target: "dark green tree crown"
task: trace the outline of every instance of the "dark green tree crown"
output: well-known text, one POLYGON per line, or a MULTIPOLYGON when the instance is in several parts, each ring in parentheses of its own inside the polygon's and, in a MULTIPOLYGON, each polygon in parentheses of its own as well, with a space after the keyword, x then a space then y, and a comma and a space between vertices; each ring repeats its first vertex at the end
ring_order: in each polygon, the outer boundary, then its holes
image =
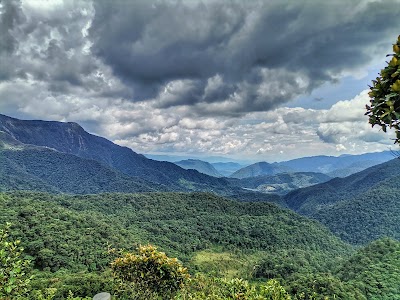
POLYGON ((369 116, 369 122, 372 126, 376 125, 380 126, 385 133, 388 127, 394 129, 396 134, 395 143, 400 143, 400 35, 393 47, 393 54, 389 54, 392 58, 385 68, 381 70, 379 77, 372 81, 369 94, 371 104, 366 106, 367 111, 365 115, 369 116))

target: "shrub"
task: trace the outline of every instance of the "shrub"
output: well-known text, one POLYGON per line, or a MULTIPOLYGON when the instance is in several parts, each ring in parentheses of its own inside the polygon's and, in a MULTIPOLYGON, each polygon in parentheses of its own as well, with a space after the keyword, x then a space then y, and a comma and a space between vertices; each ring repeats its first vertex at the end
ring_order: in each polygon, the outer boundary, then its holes
POLYGON ((124 253, 121 257, 117 258, 110 264, 117 284, 117 289, 116 293, 138 298, 162 296, 163 299, 167 298, 172 298, 175 293, 183 287, 185 283, 190 277, 187 271, 176 258, 169 258, 165 253, 157 251, 157 248, 151 245, 139 246, 136 253, 124 253))

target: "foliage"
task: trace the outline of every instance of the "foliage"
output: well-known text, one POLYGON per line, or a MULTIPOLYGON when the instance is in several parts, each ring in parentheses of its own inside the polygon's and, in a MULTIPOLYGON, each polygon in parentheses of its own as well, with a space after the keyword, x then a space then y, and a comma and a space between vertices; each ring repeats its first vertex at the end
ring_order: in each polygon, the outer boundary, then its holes
POLYGON ((117 293, 122 294, 129 294, 133 293, 139 296, 146 296, 157 295, 170 298, 179 290, 183 287, 185 283, 190 277, 186 268, 181 265, 176 258, 170 258, 164 253, 159 251, 153 245, 139 246, 136 253, 124 253, 123 256, 116 259, 110 264, 117 282, 117 293))
MULTIPOLYGON (((56 299, 57 289, 53 288, 48 288, 43 291, 36 291, 32 299, 37 300, 51 300, 56 299)), ((92 297, 75 297, 73 292, 69 291, 68 295, 64 298, 62 299, 71 300, 92 300, 92 297)))
MULTIPOLYGON (((278 278, 290 282, 294 278, 300 274, 314 274, 334 269, 334 266, 327 264, 325 255, 317 251, 296 249, 291 249, 289 250, 285 250, 279 253, 265 253, 260 261, 254 266, 253 273, 253 278, 264 278, 271 279, 278 278)), ((336 260, 331 263, 338 263, 338 261, 336 260)))
POLYGON ((290 296, 280 284, 277 280, 269 280, 268 282, 261 284, 254 284, 240 278, 228 279, 230 280, 207 276, 203 274, 196 274, 188 286, 181 290, 175 298, 177 300, 189 299, 194 300, 230 300, 228 299, 237 300, 291 300, 290 296))
POLYGON ((300 213, 313 218, 325 225, 344 241, 357 245, 364 245, 374 240, 387 236, 400 240, 400 204, 398 197, 400 190, 400 176, 398 171, 400 167, 400 159, 395 159, 388 162, 378 165, 344 178, 336 178, 331 181, 302 189, 289 193, 285 198, 289 207, 300 213))
POLYGON ((369 122, 372 126, 377 125, 381 127, 384 132, 386 132, 388 127, 390 128, 394 128, 396 134, 395 143, 400 143, 400 35, 393 47, 393 54, 391 54, 392 58, 385 68, 381 70, 380 76, 373 80, 370 89, 369 95, 371 104, 366 106, 367 111, 366 114, 369 118, 369 122))
POLYGON ((29 292, 29 285, 31 278, 29 275, 30 267, 30 260, 23 258, 23 249, 20 245, 20 240, 10 240, 9 235, 11 224, 7 223, 4 228, 0 229, 0 299, 17 299, 21 298, 29 292))
POLYGON ((40 294, 48 297, 50 291, 53 295, 51 299, 66 299, 71 292, 76 297, 92 296, 102 291, 112 291, 114 287, 114 283, 112 279, 112 273, 108 270, 101 272, 89 272, 85 271, 75 272, 71 272, 71 270, 64 269, 56 272, 42 271, 36 270, 31 285, 33 291, 33 295, 37 295, 40 294))
MULTIPOLYGON (((107 265, 108 260, 104 252, 107 242, 118 248, 129 248, 135 243, 151 243, 163 248, 168 255, 179 258, 186 263, 190 261, 197 251, 208 249, 218 246, 227 251, 284 253, 284 250, 295 248, 313 253, 320 252, 327 262, 340 256, 349 254, 351 249, 331 234, 328 230, 317 223, 271 204, 263 202, 239 202, 229 200, 209 194, 195 193, 104 194, 75 196, 38 193, 19 192, 0 194, 0 220, 10 220, 16 224, 15 233, 24 243, 27 253, 35 258, 35 266, 41 269, 48 268, 53 271, 65 268, 76 270, 100 270, 107 265)), ((313 260, 312 255, 307 258, 313 260)))
POLYGON ((288 291, 299 299, 316 300, 335 299, 358 300, 366 300, 365 296, 363 296, 361 291, 357 289, 357 287, 345 283, 335 276, 327 273, 301 274, 303 275, 298 274, 289 284, 288 291))
POLYGON ((61 153, 51 149, 35 147, 27 147, 17 151, 0 149, 0 191, 23 190, 30 190, 50 192, 58 192, 80 194, 86 194, 106 192, 138 192, 162 190, 160 186, 145 181, 141 179, 129 176, 101 164, 95 161, 81 158, 71 154, 61 153))
POLYGON ((393 299, 400 299, 400 272, 400 242, 388 238, 385 238, 375 241, 360 249, 341 266, 338 272, 338 276, 343 282, 347 282, 348 284, 361 290, 367 299, 382 299, 386 300, 393 299))
POLYGON ((386 236, 391 237, 396 239, 400 239, 400 203, 397 198, 400 192, 399 178, 381 184, 380 186, 372 188, 366 192, 356 197, 344 200, 328 208, 322 209, 313 216, 327 226, 336 234, 344 240, 352 244, 365 245, 369 242, 386 236))
POLYGON ((21 240, 27 254, 33 257, 35 267, 43 270, 56 271, 64 268, 74 271, 91 270, 89 271, 99 270, 108 264, 109 260, 106 253, 107 243, 111 243, 117 247, 127 247, 137 240, 137 236, 123 228, 120 223, 115 224, 111 217, 94 212, 77 211, 71 210, 64 206, 46 201, 54 196, 43 194, 26 194, 22 197, 16 194, 11 198, 0 195, 0 223, 9 220, 14 223, 14 235, 21 240))

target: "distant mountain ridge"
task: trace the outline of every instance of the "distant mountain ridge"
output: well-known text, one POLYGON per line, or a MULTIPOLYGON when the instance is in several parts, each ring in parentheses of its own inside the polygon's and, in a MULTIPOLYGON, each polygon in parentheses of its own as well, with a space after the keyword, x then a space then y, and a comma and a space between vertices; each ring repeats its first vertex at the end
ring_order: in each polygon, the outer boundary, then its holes
POLYGON ((300 172, 317 172, 327 174, 333 177, 345 177, 363 170, 375 165, 385 162, 394 158, 392 151, 384 151, 382 152, 368 153, 356 155, 342 155, 337 157, 333 156, 321 156, 305 157, 282 162, 277 163, 280 165, 286 166, 300 172))
POLYGON ((393 159, 396 156, 390 151, 382 151, 384 152, 368 153, 357 155, 342 155, 338 157, 332 156, 316 156, 299 158, 287 161, 270 163, 264 162, 260 162, 241 168, 234 173, 229 177, 236 178, 244 178, 265 175, 272 175, 281 173, 296 172, 310 172, 327 174, 331 177, 345 177, 361 171, 373 166, 393 159))
POLYGON ((253 164, 243 168, 233 173, 230 177, 232 178, 236 178, 240 179, 249 177, 253 177, 263 175, 273 175, 281 173, 285 173, 293 171, 290 167, 278 165, 279 164, 270 164, 266 162, 260 162, 253 164))
POLYGON ((186 160, 182 160, 174 163, 177 165, 185 169, 192 169, 196 170, 201 173, 211 176, 218 177, 223 177, 213 166, 213 165, 207 162, 195 159, 188 159, 186 160))

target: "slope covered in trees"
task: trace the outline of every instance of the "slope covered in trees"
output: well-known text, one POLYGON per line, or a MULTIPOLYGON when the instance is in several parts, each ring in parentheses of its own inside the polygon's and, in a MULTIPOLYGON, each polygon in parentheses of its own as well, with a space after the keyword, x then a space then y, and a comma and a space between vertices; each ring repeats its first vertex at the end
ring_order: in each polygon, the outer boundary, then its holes
POLYGON ((393 160, 370 168, 342 179, 336 178, 324 183, 291 192, 285 198, 288 207, 302 214, 316 219, 327 226, 336 234, 346 241, 355 244, 363 244, 385 236, 399 239, 400 207, 398 200, 400 189, 400 176, 398 172, 400 165, 400 159, 393 160))
POLYGON ((328 257, 335 257, 348 252, 351 249, 317 223, 271 204, 263 202, 238 202, 214 196, 210 194, 195 193, 191 194, 177 193, 123 194, 109 194, 74 196, 61 196, 39 193, 18 193, 1 194, 1 203, 0 222, 12 221, 29 254, 36 257, 37 264, 42 267, 48 266, 55 270, 62 267, 89 267, 92 262, 101 265, 102 259, 95 259, 106 241, 126 247, 129 244, 149 242, 160 246, 176 256, 187 261, 196 251, 216 246, 220 246, 227 250, 279 252, 295 248, 313 253, 317 251, 328 257), (82 239, 88 239, 85 243, 82 239))
POLYGON ((367 299, 400 299, 400 272, 400 242, 387 238, 383 238, 375 241, 360 249, 340 266, 337 275, 341 280, 359 289, 365 295, 367 299))
MULTIPOLYGON (((275 277, 295 299, 348 299, 396 299, 398 293, 398 269, 400 265, 399 242, 387 238, 372 243, 352 254, 352 250, 317 223, 267 203, 251 203, 235 202, 208 194, 196 193, 188 194, 178 193, 110 194, 71 196, 53 195, 42 193, 14 192, 0 194, 0 223, 9 220, 13 222, 12 239, 20 238, 29 255, 34 258, 35 266, 40 269, 32 283, 35 289, 56 287, 60 297, 72 290, 75 295, 90 296, 99 291, 112 288, 111 274, 106 271, 96 272, 109 265, 110 257, 105 254, 106 243, 132 250, 136 245, 151 242, 158 245, 170 255, 183 258, 184 264, 192 271, 196 270, 196 264, 192 259, 205 248, 211 256, 231 255, 233 259, 251 257, 241 275, 247 274, 247 279, 263 282, 275 277), (58 271, 52 275, 48 270, 58 271)), ((201 296, 200 291, 210 295, 223 294, 235 286, 247 291, 260 289, 241 280, 226 281, 202 275, 194 280, 182 293, 201 296)), ((213 259, 204 272, 224 267, 224 259, 217 261, 213 259)))
POLYGON ((51 148, 63 153, 71 154, 86 159, 94 160, 119 171, 127 175, 135 177, 138 176, 145 180, 159 184, 168 185, 169 188, 175 190, 184 190, 188 191, 193 190, 210 191, 217 190, 222 193, 227 193, 235 187, 230 187, 226 180, 209 176, 198 172, 194 170, 186 170, 172 163, 166 162, 161 162, 149 159, 142 155, 136 153, 128 148, 117 145, 102 137, 96 136, 89 133, 76 123, 67 123, 51 121, 29 121, 16 119, 0 114, 0 130, 6 133, 14 139, 21 143, 51 148))
POLYGON ((1 143, 0 148, 0 191, 23 190, 28 190, 82 194, 98 193, 103 192, 147 192, 152 191, 169 190, 166 186, 152 183, 137 177, 129 176, 93 160, 84 159, 71 154, 62 153, 49 148, 22 144, 4 133, 0 138, 1 143))

